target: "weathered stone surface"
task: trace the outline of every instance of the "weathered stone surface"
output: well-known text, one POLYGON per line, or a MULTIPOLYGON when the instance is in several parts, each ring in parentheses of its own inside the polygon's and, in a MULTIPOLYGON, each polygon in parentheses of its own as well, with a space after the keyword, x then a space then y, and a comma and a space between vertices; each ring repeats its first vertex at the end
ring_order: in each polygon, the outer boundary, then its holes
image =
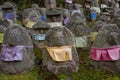
POLYGON ((3 43, 3 36, 6 30, 9 26, 10 25, 14 23, 10 20, 8 19, 0 19, 0 43, 3 43))
POLYGON ((78 13, 76 13, 71 17, 71 21, 67 24, 66 25, 67 28, 71 30, 71 31, 74 35, 75 36, 86 36, 90 34, 90 33, 89 29, 84 21, 83 17, 81 17, 83 16, 78 13))
POLYGON ((32 69, 34 65, 34 58, 33 49, 32 45, 33 47, 32 41, 28 34, 27 34, 25 30, 22 26, 15 24, 12 25, 8 28, 7 29, 5 33, 4 38, 3 44, 8 46, 12 45, 17 46, 24 46, 23 51, 23 60, 21 61, 6 61, 0 60, 0 68, 4 73, 13 74, 23 73, 28 71, 32 69))
POLYGON ((15 23, 16 21, 16 5, 15 7, 14 3, 10 2, 7 2, 3 4, 1 8, 2 10, 2 18, 5 19, 7 18, 11 20, 15 23))
POLYGON ((93 43, 93 47, 104 48, 116 45, 119 45, 120 37, 119 39, 120 33, 120 29, 116 26, 118 25, 113 24, 109 24, 107 25, 100 30, 96 39, 93 43))
POLYGON ((56 0, 45 0, 45 6, 47 9, 47 10, 52 8, 56 8, 56 0))
POLYGON ((98 32, 101 28, 106 26, 107 24, 105 22, 101 21, 96 21, 91 29, 92 32, 98 32))
POLYGON ((90 35, 90 31, 84 20, 84 18, 82 17, 83 16, 78 13, 76 13, 74 14, 73 15, 71 18, 70 22, 67 24, 66 25, 67 28, 70 29, 74 36, 74 42, 76 46, 77 47, 79 47, 84 48, 82 47, 86 48, 90 46, 90 38, 87 36, 90 35))
POLYGON ((32 8, 27 8, 29 9, 25 9, 23 12, 24 20, 25 21, 24 24, 28 22, 29 21, 31 21, 36 22, 40 20, 40 11, 35 8, 36 9, 32 8))
POLYGON ((9 25, 13 24, 11 20, 7 19, 0 19, 0 33, 4 33, 6 30, 8 26, 9 28, 9 25))
MULTIPOLYGON (((109 48, 113 46, 118 46, 119 45, 120 29, 114 24, 108 24, 108 25, 102 28, 99 32, 96 39, 93 41, 93 47, 105 49, 105 48, 109 48)), ((120 60, 108 61, 104 61, 100 60, 102 61, 98 60, 100 61, 92 60, 91 60, 90 64, 91 64, 93 68, 98 69, 105 71, 111 72, 114 73, 120 73, 120 60)))
POLYGON ((120 29, 120 9, 115 9, 114 11, 113 18, 111 22, 111 23, 116 24, 117 24, 117 25, 120 29))
POLYGON ((23 23, 23 12, 19 10, 17 10, 16 13, 17 24, 18 24, 22 25, 23 23))
POLYGON ((25 9, 23 13, 24 19, 23 18, 23 23, 27 32, 28 32, 31 37, 32 34, 32 26, 37 22, 40 20, 40 15, 41 17, 40 12, 37 8, 27 8, 29 9, 25 9))
POLYGON ((56 27, 52 28, 47 32, 45 40, 45 43, 47 47, 51 47, 62 46, 72 46, 72 57, 73 59, 69 61, 57 62, 52 59, 46 49, 44 49, 43 54, 43 65, 45 65, 48 71, 55 74, 60 73, 68 74, 72 72, 77 72, 79 67, 79 63, 78 56, 76 49, 74 46, 73 40, 73 36, 71 32, 65 27, 56 27))

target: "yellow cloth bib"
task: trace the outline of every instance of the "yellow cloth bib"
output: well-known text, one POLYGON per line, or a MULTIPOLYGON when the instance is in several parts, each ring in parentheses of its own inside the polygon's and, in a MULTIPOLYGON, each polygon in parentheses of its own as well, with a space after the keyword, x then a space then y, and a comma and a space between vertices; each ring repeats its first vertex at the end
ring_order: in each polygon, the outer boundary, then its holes
POLYGON ((49 54, 54 61, 60 61, 58 62, 62 61, 65 61, 72 60, 72 46, 62 46, 60 47, 47 47, 47 50, 49 54))
POLYGON ((4 34, 2 33, 0 33, 0 43, 3 43, 3 38, 4 34))
POLYGON ((0 13, 0 19, 2 19, 2 13, 0 13))
POLYGON ((32 26, 37 22, 28 21, 28 24, 27 22, 26 27, 31 28, 32 28, 32 26))
POLYGON ((91 35, 91 41, 94 41, 95 40, 98 33, 99 32, 92 32, 91 35))

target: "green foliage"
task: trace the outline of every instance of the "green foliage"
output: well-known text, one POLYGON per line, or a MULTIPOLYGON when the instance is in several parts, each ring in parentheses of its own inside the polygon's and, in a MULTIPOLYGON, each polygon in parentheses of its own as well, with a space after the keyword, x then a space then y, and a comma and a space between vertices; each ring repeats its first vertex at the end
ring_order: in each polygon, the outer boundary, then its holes
MULTIPOLYGON (((1 5, 6 2, 9 1, 15 2, 14 3, 18 6, 16 7, 20 10, 23 10, 27 8, 32 7, 30 6, 34 3, 37 4, 41 7, 44 7, 44 1, 46 0, 21 0, 23 1, 19 0, 1 0, 0 2, 0 6, 1 5)), ((57 1, 57 5, 63 4, 64 2, 64 0, 55 0, 57 1)), ((83 4, 84 0, 73 0, 74 2, 81 3, 83 4)))

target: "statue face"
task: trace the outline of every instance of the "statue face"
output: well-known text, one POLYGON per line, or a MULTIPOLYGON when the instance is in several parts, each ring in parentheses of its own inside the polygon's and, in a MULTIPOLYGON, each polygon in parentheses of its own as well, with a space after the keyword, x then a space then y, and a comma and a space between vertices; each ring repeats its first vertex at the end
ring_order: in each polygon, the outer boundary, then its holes
POLYGON ((72 9, 72 4, 70 3, 65 3, 65 8, 70 9, 72 9))
POLYGON ((35 12, 31 12, 28 16, 29 19, 34 22, 38 21, 40 18, 39 14, 38 14, 35 12))
POLYGON ((62 21, 61 16, 62 15, 55 15, 51 16, 48 16, 47 19, 48 22, 61 22, 62 21))
POLYGON ((56 32, 53 36, 55 44, 53 45, 58 46, 63 46, 64 44, 64 36, 62 32, 56 32))

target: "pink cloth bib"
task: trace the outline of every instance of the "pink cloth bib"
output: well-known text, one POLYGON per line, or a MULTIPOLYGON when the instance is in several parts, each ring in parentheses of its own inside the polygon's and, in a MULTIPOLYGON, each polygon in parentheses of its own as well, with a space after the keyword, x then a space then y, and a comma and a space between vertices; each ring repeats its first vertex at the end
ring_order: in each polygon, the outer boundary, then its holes
POLYGON ((112 46, 114 47, 106 48, 98 48, 92 47, 90 57, 92 58, 90 59, 97 60, 102 61, 100 60, 106 61, 110 61, 119 60, 120 58, 120 46, 112 46))

